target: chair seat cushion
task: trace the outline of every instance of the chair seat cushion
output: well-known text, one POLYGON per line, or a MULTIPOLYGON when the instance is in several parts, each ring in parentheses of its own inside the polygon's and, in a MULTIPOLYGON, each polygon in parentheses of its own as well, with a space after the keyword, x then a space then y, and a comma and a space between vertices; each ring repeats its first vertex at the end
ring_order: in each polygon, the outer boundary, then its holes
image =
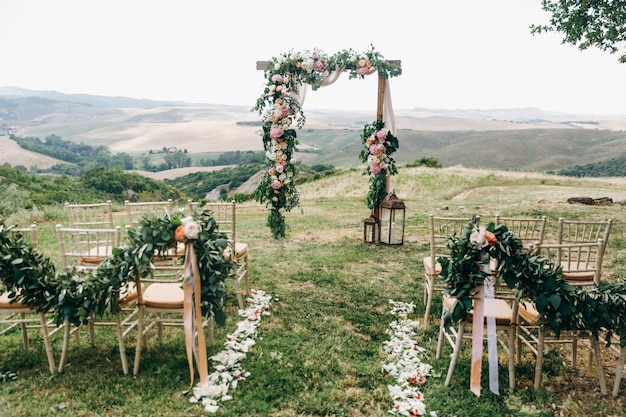
POLYGON ((434 272, 433 269, 433 265, 431 256, 427 256, 423 258, 423 262, 425 270, 427 275, 431 276, 436 275, 440 275, 442 269, 441 265, 437 262, 435 263, 434 272))
POLYGON ((592 271, 578 271, 580 272, 573 271, 563 272, 563 277, 565 280, 572 281, 593 281, 594 277, 594 272, 592 271))
MULTIPOLYGON (((245 243, 236 242, 235 245, 235 250, 237 255, 235 260, 239 260, 245 258, 247 254, 248 250, 248 245, 245 243)), ((223 254, 226 259, 230 260, 231 258, 231 249, 232 248, 228 247, 224 250, 223 254)))
POLYGON ((529 301, 519 302, 518 311, 518 315, 527 323, 531 325, 536 325, 538 320, 539 314, 534 303, 529 301))
POLYGON ((143 299, 145 307, 150 307, 170 309, 182 309, 184 304, 184 291, 182 288, 180 283, 153 283, 148 285, 143 293, 143 299))
MULTIPOLYGON (((498 325, 509 326, 512 322, 512 317, 513 313, 512 308, 506 300, 495 298, 494 301, 494 307, 496 323, 498 325)), ((448 295, 443 295, 443 302, 444 308, 448 310, 452 308, 456 300, 457 299, 448 295)), ((473 309, 468 312, 467 322, 472 322, 473 316, 473 309)), ((487 319, 486 312, 486 304, 485 307, 485 324, 487 319)), ((485 299, 485 304, 487 301, 485 299)))
POLYGON ((19 302, 10 303, 9 292, 5 292, 0 294, 0 310, 21 310, 28 309, 28 307, 23 304, 19 302))
MULTIPOLYGON (((134 282, 130 282, 129 284, 121 289, 119 296, 119 301, 120 305, 124 306, 130 304, 136 300, 138 295, 137 288, 136 284, 134 282)), ((143 285, 142 283, 142 288, 144 288, 143 285)))

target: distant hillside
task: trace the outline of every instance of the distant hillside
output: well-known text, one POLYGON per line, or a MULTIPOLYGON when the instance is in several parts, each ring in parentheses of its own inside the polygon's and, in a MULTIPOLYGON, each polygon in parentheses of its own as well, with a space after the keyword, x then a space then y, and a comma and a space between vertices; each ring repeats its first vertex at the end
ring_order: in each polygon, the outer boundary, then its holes
MULTIPOLYGON (((0 87, 0 141, 5 144, 9 134, 43 138, 54 134, 65 140, 96 146, 108 146, 113 153, 124 152, 138 157, 154 149, 173 146, 186 149, 192 154, 219 153, 230 151, 262 151, 258 122, 260 118, 250 107, 162 102, 114 97, 75 95, 0 87)), ((445 166, 457 166, 538 172, 555 171, 574 166, 583 166, 626 156, 626 118, 592 115, 578 115, 544 111, 532 108, 519 109, 454 110, 414 108, 396 111, 396 126, 401 148, 395 156, 400 163, 414 161, 424 157, 435 157, 445 166)), ((358 157, 361 146, 360 134, 363 124, 373 122, 373 112, 330 111, 304 108, 307 124, 298 133, 300 151, 296 158, 306 164, 329 164, 343 169, 360 165, 358 157)), ((0 163, 28 166, 52 163, 49 159, 33 162, 33 153, 6 152, 4 145, 0 153, 0 163)))

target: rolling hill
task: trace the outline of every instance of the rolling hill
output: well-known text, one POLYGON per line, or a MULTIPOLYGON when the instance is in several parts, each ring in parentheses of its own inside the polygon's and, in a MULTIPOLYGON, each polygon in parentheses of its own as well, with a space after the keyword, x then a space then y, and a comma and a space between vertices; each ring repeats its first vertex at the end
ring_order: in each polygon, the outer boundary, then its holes
MULTIPOLYGON (((137 156, 155 149, 174 146, 194 154, 234 151, 263 150, 259 134, 260 118, 250 107, 151 101, 117 97, 70 95, 54 92, 39 92, 5 87, 0 89, 0 162, 29 167, 34 165, 44 168, 59 161, 21 150, 9 139, 9 135, 44 137, 54 134, 66 140, 95 146, 106 145, 113 153, 122 152, 137 156)), ((399 163, 414 161, 424 157, 435 157, 445 166, 458 166, 537 172, 553 171, 576 165, 590 164, 626 155, 626 117, 578 115, 544 111, 532 108, 520 109, 454 110, 414 108, 396 111, 396 127, 401 149, 395 156, 399 163)), ((328 164, 343 168, 359 166, 360 135, 363 124, 373 122, 375 113, 305 109, 307 124, 298 133, 300 143, 298 159, 307 164, 328 164)))

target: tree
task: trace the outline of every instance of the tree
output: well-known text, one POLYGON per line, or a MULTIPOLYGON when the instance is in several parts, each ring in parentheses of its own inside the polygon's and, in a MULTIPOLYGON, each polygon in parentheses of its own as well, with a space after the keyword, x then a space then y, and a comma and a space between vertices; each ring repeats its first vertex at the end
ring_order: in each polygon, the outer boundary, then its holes
POLYGON ((576 46, 581 50, 585 50, 591 47, 596 47, 603 51, 607 51, 612 54, 619 53, 619 62, 626 63, 626 0, 542 0, 542 9, 552 14, 549 25, 531 25, 531 34, 538 34, 549 32, 560 32, 564 34, 563 43, 568 43, 576 46))

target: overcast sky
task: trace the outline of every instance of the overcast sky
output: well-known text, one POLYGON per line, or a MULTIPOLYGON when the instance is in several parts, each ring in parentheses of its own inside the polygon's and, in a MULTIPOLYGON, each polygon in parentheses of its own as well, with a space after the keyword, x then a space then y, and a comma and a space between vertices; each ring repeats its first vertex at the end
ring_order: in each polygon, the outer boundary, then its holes
MULTIPOLYGON (((261 93, 265 82, 262 71, 256 71, 256 60, 266 60, 283 52, 318 48, 330 55, 344 49, 365 52, 371 43, 385 58, 402 60, 403 75, 390 81, 394 109, 424 108, 475 109, 537 107, 545 110, 593 114, 626 114, 626 64, 619 64, 616 56, 596 50, 578 51, 574 46, 561 44, 561 34, 530 35, 529 25, 547 23, 549 16, 541 10, 541 0, 443 0, 431 1, 382 0, 290 2, 246 0, 0 0, 0 86, 14 86, 30 89, 166 100, 253 106, 261 93)), ((337 83, 309 94, 304 108, 376 111, 376 76, 363 80, 348 80, 347 73, 337 83)))

